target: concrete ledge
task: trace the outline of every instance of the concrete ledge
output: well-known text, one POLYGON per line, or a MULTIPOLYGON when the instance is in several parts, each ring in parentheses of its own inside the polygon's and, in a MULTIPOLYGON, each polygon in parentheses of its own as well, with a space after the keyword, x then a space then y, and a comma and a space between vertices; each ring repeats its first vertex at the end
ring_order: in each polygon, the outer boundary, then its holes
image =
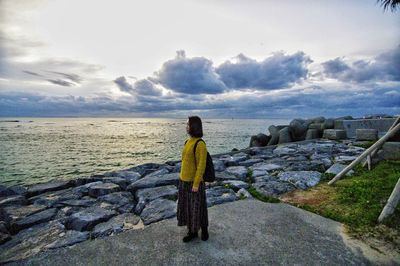
POLYGON ((141 230, 128 231, 105 239, 98 239, 81 243, 69 248, 63 248, 43 253, 24 261, 19 261, 14 265, 147 265, 279 265, 369 265, 369 261, 364 257, 358 249, 347 245, 341 231, 342 227, 340 223, 336 222, 286 204, 269 204, 254 200, 242 200, 209 208, 209 227, 210 237, 208 241, 202 241, 198 239, 188 243, 183 243, 182 238, 186 233, 186 228, 178 228, 176 218, 162 221, 151 225, 141 230))
POLYGON ((336 123, 335 124, 335 128, 341 129, 339 128, 346 129, 347 137, 354 138, 356 134, 356 129, 376 129, 379 131, 379 135, 381 135, 385 132, 387 132, 396 119, 394 118, 384 118, 380 119, 370 119, 348 120, 341 120, 336 123))

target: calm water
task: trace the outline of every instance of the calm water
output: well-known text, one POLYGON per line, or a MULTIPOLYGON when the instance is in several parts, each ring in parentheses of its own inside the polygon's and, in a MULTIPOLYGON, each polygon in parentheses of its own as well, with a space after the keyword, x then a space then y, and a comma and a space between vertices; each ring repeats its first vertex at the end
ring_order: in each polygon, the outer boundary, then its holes
MULTIPOLYGON (((47 181, 53 179, 69 179, 92 174, 127 168, 134 165, 149 162, 163 163, 169 160, 179 160, 182 146, 187 137, 185 131, 186 119, 115 118, 16 118, 25 122, 3 122, 11 118, 2 118, 0 124, 0 183, 15 184, 29 184, 47 181)), ((248 146, 251 135, 266 131, 270 124, 285 124, 289 120, 230 120, 210 119, 203 121, 204 139, 211 154, 228 152, 235 148, 241 149, 248 146)))

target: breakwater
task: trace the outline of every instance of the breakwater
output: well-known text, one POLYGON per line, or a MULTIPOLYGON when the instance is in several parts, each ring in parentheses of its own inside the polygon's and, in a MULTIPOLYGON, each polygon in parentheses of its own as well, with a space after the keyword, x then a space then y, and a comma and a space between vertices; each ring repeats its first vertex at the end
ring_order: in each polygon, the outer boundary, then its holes
MULTIPOLYGON (((150 224, 161 220, 176 217, 177 186, 180 169, 180 161, 170 161, 162 164, 150 163, 135 166, 118 171, 113 171, 65 181, 54 181, 28 186, 19 185, 8 187, 0 186, 0 259, 1 263, 19 260, 33 255, 40 251, 65 247, 84 241, 116 234, 128 230, 138 230, 150 224)), ((207 203, 209 207, 216 205, 252 197, 248 190, 250 186, 263 195, 275 197, 296 189, 306 189, 319 183, 325 177, 324 173, 337 173, 348 163, 356 158, 364 149, 353 145, 352 141, 339 142, 332 140, 319 139, 264 147, 254 147, 235 152, 213 155, 216 173, 216 181, 207 185, 207 203)))

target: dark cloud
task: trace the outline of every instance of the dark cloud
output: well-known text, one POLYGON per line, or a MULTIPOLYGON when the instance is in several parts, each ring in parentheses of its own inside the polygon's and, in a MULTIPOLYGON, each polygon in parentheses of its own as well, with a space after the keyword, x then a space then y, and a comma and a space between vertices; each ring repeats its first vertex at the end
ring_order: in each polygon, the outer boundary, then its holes
POLYGON ((203 57, 186 58, 184 51, 177 51, 177 57, 164 63, 161 69, 155 73, 155 77, 150 80, 159 83, 163 86, 176 92, 191 94, 215 94, 222 93, 226 88, 223 82, 218 79, 218 75, 216 74, 211 61, 203 57))
POLYGON ((59 79, 45 79, 49 82, 53 84, 59 85, 62 86, 70 87, 71 86, 75 86, 75 84, 71 82, 59 79))
POLYGON ((152 82, 146 79, 142 79, 135 82, 133 87, 136 92, 141 95, 158 96, 162 95, 161 94, 161 90, 156 87, 152 82))
POLYGON ((8 92, 0 92, 0 116, 45 116, 50 114, 58 116, 81 115, 107 116, 118 115, 166 116, 170 117, 187 114, 194 111, 199 114, 203 114, 209 117, 231 117, 254 118, 277 117, 309 117, 318 115, 333 116, 349 115, 358 116, 373 113, 399 114, 400 110, 400 91, 394 87, 377 87, 354 90, 350 87, 327 88, 312 86, 314 87, 276 93, 272 96, 269 92, 262 92, 248 93, 234 97, 226 95, 188 95, 184 98, 173 98, 155 97, 151 95, 137 95, 133 97, 124 97, 116 100, 110 97, 84 97, 74 96, 52 97, 35 94, 8 92))
POLYGON ((118 86, 118 87, 121 91, 131 93, 133 93, 134 90, 133 87, 127 80, 124 76, 120 76, 122 77, 119 77, 112 81, 118 86))
POLYGON ((306 78, 308 71, 307 66, 312 60, 302 52, 298 52, 292 55, 286 55, 280 52, 274 54, 271 56, 260 62, 240 54, 236 58, 236 62, 227 61, 221 65, 216 69, 216 73, 220 76, 221 80, 231 89, 252 89, 269 90, 285 88, 290 86, 306 78))
POLYGON ((42 75, 35 72, 24 70, 23 72, 30 75, 41 77, 44 77, 42 75))
POLYGON ((352 62, 346 63, 343 59, 339 58, 322 63, 324 69, 324 73, 327 77, 336 79, 344 82, 363 83, 363 82, 378 81, 382 82, 387 81, 400 81, 400 46, 395 49, 381 54, 376 57, 372 60, 359 60, 352 62))
POLYGON ((46 72, 57 74, 63 76, 65 78, 70 80, 71 81, 79 84, 82 80, 82 79, 79 75, 75 74, 59 72, 55 71, 48 71, 46 72))

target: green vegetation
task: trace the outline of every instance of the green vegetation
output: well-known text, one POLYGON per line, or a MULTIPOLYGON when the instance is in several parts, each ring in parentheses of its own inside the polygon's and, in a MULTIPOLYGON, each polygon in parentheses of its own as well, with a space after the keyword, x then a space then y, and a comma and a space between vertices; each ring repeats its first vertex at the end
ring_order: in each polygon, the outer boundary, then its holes
POLYGON ((366 142, 362 144, 354 145, 360 147, 367 149, 373 145, 376 141, 369 141, 367 142, 366 142))
MULTIPOLYGON (((297 191, 291 195, 285 198, 287 202, 307 210, 346 224, 352 233, 361 233, 372 232, 378 226, 377 219, 400 176, 400 161, 381 161, 370 171, 360 166, 355 167, 355 174, 351 177, 346 177, 338 182, 333 186, 327 185, 327 180, 323 181, 317 186, 306 191, 297 191)), ((382 223, 400 235, 400 206, 397 206, 395 213, 389 218, 382 223)))
POLYGON ((248 190, 249 193, 255 198, 261 201, 271 203, 279 203, 280 201, 279 199, 269 196, 264 195, 259 192, 252 186, 250 186, 248 190))
POLYGON ((246 182, 250 184, 253 183, 254 183, 253 175, 253 171, 252 169, 248 169, 248 171, 246 177, 246 182))

